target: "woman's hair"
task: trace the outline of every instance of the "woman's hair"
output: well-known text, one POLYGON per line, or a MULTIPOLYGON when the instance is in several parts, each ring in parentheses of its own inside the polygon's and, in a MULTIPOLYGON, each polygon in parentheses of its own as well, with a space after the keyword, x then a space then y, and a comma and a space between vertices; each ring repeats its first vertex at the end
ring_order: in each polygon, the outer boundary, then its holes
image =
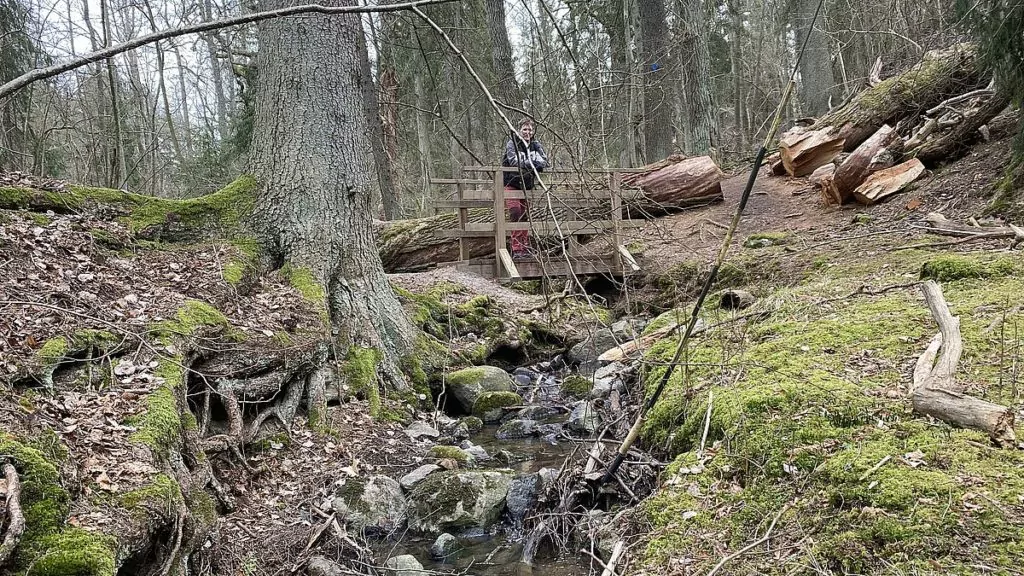
POLYGON ((522 118, 519 124, 519 128, 521 129, 526 126, 528 125, 532 127, 535 127, 534 123, 532 119, 528 117, 523 117, 525 118, 522 118))

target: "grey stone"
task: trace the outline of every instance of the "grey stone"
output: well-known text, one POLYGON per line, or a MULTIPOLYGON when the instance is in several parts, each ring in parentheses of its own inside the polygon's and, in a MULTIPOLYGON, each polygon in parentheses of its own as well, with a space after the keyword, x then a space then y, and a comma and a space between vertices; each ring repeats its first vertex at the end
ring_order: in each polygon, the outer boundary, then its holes
POLYGON ((429 550, 431 557, 436 560, 443 560, 452 556, 458 551, 459 545, 455 536, 446 532, 439 535, 435 541, 431 546, 429 550))
POLYGON ((412 555, 401 555, 390 558, 385 562, 384 567, 390 576, 423 576, 424 569, 421 563, 412 555))
POLYGON ((486 392, 510 392, 514 391, 513 383, 508 373, 500 368, 491 366, 480 366, 457 371, 447 375, 446 384, 448 392, 456 399, 466 412, 472 412, 474 405, 479 397, 486 392))
POLYGON ((307 563, 306 570, 310 576, 346 576, 346 571, 340 565, 322 556, 312 556, 307 563))
POLYGON ((445 531, 458 531, 473 527, 488 528, 498 521, 504 506, 508 487, 515 475, 509 470, 464 471, 456 470, 435 473, 417 485, 409 495, 409 525, 412 530, 427 533, 439 533, 445 531))
POLYGON ((456 426, 455 426, 451 433, 452 438, 457 441, 465 440, 469 438, 471 434, 468 426, 465 422, 461 422, 456 426))
POLYGON ((495 435, 498 440, 505 440, 523 438, 533 436, 537 431, 537 421, 526 419, 519 419, 507 422, 498 429, 495 435))
POLYGON ((516 384, 520 387, 529 387, 533 385, 538 375, 537 373, 527 368, 519 367, 514 370, 513 375, 516 384))
POLYGON ((601 424, 601 417, 590 401, 580 401, 574 405, 567 424, 570 429, 576 432, 584 434, 591 435, 597 432, 601 424))
POLYGON ((436 438, 441 434, 433 426, 421 421, 415 421, 405 429, 405 434, 409 436, 411 439, 415 440, 421 437, 436 438))
POLYGON ((400 486, 407 491, 412 490, 415 486, 417 484, 433 473, 441 470, 440 466, 433 464, 425 464, 412 471, 402 477, 399 481, 400 486))
POLYGON ((388 533, 400 528, 405 523, 407 516, 407 507, 400 483, 386 476, 377 475, 366 478, 346 478, 339 482, 331 505, 334 511, 351 527, 361 532, 372 534, 377 533, 388 533))
POLYGON ((540 478, 536 473, 517 477, 510 482, 506 498, 506 504, 513 522, 518 526, 526 516, 537 504, 541 482, 540 478))
POLYGON ((491 457, 483 447, 478 445, 472 445, 471 447, 465 448, 466 452, 473 456, 476 461, 486 461, 491 459, 491 457))
POLYGON ((537 405, 531 405, 523 408, 511 416, 510 420, 514 419, 533 420, 542 420, 559 414, 559 410, 551 406, 537 405))
POLYGON ((601 328, 596 330, 588 337, 571 348, 568 354, 568 359, 579 366, 579 374, 590 377, 600 365, 598 359, 601 354, 617 345, 616 338, 610 328, 601 328))
POLYGON ((632 319, 619 321, 612 324, 611 329, 612 333, 621 341, 626 340, 632 340, 638 337, 646 326, 647 322, 641 319, 632 319))

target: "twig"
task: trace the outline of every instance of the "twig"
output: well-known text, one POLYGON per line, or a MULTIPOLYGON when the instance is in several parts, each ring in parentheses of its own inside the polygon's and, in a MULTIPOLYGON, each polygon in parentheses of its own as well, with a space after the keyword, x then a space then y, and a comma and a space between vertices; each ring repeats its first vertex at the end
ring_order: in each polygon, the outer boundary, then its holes
POLYGON ((858 481, 863 481, 877 471, 889 461, 892 457, 891 455, 887 455, 869 469, 862 474, 858 479, 858 481))
POLYGON ((728 562, 736 558, 765 542, 769 539, 772 532, 778 521, 785 512, 789 509, 790 505, 786 504, 775 517, 763 536, 732 554, 722 559, 706 576, 713 576, 728 562))
POLYGON ((8 528, 3 541, 0 545, 0 567, 5 564, 17 546, 24 531, 26 524, 20 501, 21 493, 21 487, 19 478, 16 468, 11 463, 7 463, 2 466, 7 483, 6 508, 9 519, 8 528))
POLYGON ((608 562, 601 576, 615 576, 615 568, 623 552, 624 544, 623 540, 619 540, 614 547, 608 562))
POLYGON ((708 398, 708 404, 705 418, 703 431, 699 451, 698 449, 697 456, 698 460, 701 458, 704 452, 709 431, 713 405, 713 391, 709 389, 708 398))

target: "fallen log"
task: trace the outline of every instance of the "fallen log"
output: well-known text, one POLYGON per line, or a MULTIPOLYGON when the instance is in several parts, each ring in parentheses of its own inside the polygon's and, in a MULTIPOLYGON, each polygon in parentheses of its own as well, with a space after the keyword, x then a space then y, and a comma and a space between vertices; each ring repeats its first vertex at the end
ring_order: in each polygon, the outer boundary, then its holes
POLYGON ((640 199, 628 202, 627 206, 632 212, 635 208, 652 213, 661 213, 700 204, 706 204, 723 200, 723 196, 720 182, 725 175, 708 155, 690 158, 683 158, 666 166, 663 162, 648 166, 654 168, 643 172, 624 175, 622 181, 623 187, 638 189, 643 193, 640 199))
POLYGON ((900 140, 898 135, 890 125, 883 125, 873 136, 856 148, 836 170, 834 176, 825 184, 826 196, 833 204, 845 204, 853 199, 853 192, 872 172, 892 166, 893 154, 881 155, 888 159, 888 164, 883 160, 877 159, 878 155, 900 140))
POLYGON ((903 190, 923 174, 925 170, 924 165, 915 158, 889 168, 873 173, 858 187, 854 190, 853 195, 858 202, 867 205, 876 203, 903 190))
POLYGON ((959 44, 945 49, 928 51, 919 63, 903 73, 889 78, 857 95, 850 103, 837 109, 822 117, 812 126, 812 130, 825 130, 845 140, 845 151, 853 151, 885 124, 893 125, 899 120, 939 104, 949 98, 986 86, 990 77, 982 68, 975 49, 969 45, 959 44))
POLYGON ((996 445, 1013 446, 1016 441, 1014 426, 1015 416, 1012 409, 965 394, 962 386, 956 382, 955 373, 962 350, 962 339, 959 328, 959 319, 951 314, 938 284, 930 280, 921 285, 925 299, 935 321, 939 324, 940 332, 919 359, 915 368, 911 392, 912 405, 915 412, 933 417, 956 426, 981 430, 987 433, 996 445), (937 362, 933 363, 940 346, 942 353, 937 362))
POLYGON ((1010 97, 1003 92, 998 92, 990 97, 987 102, 975 111, 964 118, 947 132, 924 142, 915 150, 909 150, 907 155, 912 155, 927 165, 934 165, 940 162, 948 162, 956 159, 962 155, 972 143, 976 142, 982 135, 979 129, 1001 113, 1010 103, 1010 97))
POLYGON ((0 566, 4 565, 17 547, 26 527, 26 522, 21 504, 21 485, 18 473, 14 465, 6 462, 3 466, 3 476, 6 482, 6 493, 4 510, 7 521, 7 530, 3 540, 0 544, 0 566))
POLYGON ((780 151, 784 169, 791 176, 805 176, 811 174, 818 168, 831 162, 836 156, 842 152, 844 145, 844 138, 833 134, 830 130, 814 130, 787 134, 780 142, 780 151))

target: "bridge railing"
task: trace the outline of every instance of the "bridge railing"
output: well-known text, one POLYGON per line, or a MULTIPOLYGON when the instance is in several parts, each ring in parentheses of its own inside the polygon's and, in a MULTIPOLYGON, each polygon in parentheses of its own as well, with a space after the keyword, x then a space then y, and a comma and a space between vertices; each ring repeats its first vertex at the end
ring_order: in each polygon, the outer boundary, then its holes
POLYGON ((640 268, 622 242, 624 231, 642 226, 642 221, 629 219, 623 208, 625 203, 637 196, 638 191, 623 189, 622 176, 631 170, 589 170, 585 172, 561 170, 548 170, 541 173, 548 190, 504 190, 503 175, 508 172, 519 172, 518 168, 483 166, 464 168, 465 173, 475 177, 430 180, 433 186, 449 188, 447 193, 433 203, 434 211, 457 210, 457 228, 439 233, 459 239, 459 267, 484 275, 514 279, 566 275, 571 272, 579 274, 609 273, 620 276, 640 268), (536 237, 562 237, 568 259, 514 261, 506 247, 506 239, 514 231, 524 230, 536 237), (608 235, 615 249, 611 255, 577 261, 580 235, 608 235), (493 260, 472 260, 467 249, 467 239, 493 237, 495 248, 493 260), (525 199, 529 208, 528 221, 509 221, 506 215, 505 200, 525 199))

